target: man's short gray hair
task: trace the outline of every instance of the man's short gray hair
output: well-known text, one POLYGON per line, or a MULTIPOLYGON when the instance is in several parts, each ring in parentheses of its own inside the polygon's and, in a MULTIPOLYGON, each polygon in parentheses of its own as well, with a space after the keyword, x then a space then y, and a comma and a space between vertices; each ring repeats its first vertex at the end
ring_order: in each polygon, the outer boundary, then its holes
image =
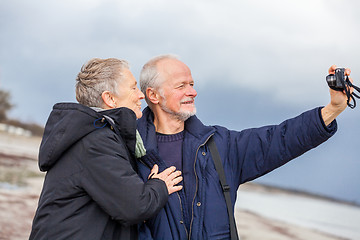
POLYGON ((157 68, 157 63, 163 60, 168 59, 174 59, 179 60, 178 56, 177 56, 173 54, 163 54, 165 55, 160 55, 153 58, 148 61, 143 67, 140 74, 140 80, 139 78, 140 86, 141 90, 145 96, 145 99, 149 106, 151 104, 146 95, 146 89, 150 87, 150 88, 154 88, 160 91, 161 91, 161 85, 164 80, 160 74, 157 68))
POLYGON ((85 105, 89 107, 103 107, 102 93, 105 91, 109 91, 114 94, 118 95, 119 94, 117 89, 118 85, 118 80, 122 75, 122 71, 125 69, 129 69, 129 65, 127 61, 114 58, 103 59, 97 58, 93 58, 83 65, 80 72, 78 74, 76 80, 76 98, 79 103, 85 105))

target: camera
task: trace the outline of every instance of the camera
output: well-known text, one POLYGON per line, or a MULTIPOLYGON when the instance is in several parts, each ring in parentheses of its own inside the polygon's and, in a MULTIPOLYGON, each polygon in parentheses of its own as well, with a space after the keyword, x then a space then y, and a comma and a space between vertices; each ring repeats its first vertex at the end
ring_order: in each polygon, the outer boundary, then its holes
POLYGON ((335 70, 335 74, 330 74, 326 77, 326 81, 327 81, 329 87, 335 90, 341 91, 345 89, 349 85, 348 82, 348 78, 349 77, 345 76, 345 68, 338 68, 336 69, 335 70))
POLYGON ((356 104, 355 97, 360 99, 360 96, 358 95, 354 92, 355 90, 359 93, 360 93, 360 88, 352 84, 348 76, 345 75, 345 68, 336 68, 334 74, 330 74, 326 76, 326 80, 329 87, 334 90, 338 91, 342 91, 346 94, 347 98, 347 103, 350 108, 355 108, 356 104), (352 99, 352 104, 351 102, 352 99))

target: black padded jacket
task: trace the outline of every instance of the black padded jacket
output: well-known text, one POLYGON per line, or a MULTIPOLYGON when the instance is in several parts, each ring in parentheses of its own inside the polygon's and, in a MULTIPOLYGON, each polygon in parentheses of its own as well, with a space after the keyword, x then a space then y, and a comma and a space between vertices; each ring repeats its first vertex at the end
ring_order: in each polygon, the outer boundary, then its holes
POLYGON ((47 171, 37 210, 33 222, 30 239, 74 239, 78 240, 101 239, 137 239, 137 223, 144 221, 158 212, 165 204, 168 198, 168 193, 165 182, 158 179, 152 179, 145 183, 140 179, 136 172, 136 160, 134 156, 136 139, 136 115, 131 109, 121 108, 97 112, 90 108, 76 103, 58 103, 54 107, 47 122, 39 153, 39 166, 41 171, 47 171))

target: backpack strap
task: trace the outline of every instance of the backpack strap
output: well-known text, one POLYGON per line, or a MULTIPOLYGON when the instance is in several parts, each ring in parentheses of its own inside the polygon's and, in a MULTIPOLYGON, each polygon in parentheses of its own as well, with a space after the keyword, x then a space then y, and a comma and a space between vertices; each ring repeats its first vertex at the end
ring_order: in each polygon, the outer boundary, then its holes
POLYGON ((232 206, 230 194, 230 186, 227 184, 223 167, 219 153, 214 140, 212 136, 208 141, 208 145, 215 165, 216 170, 219 176, 220 182, 224 195, 227 207, 227 209, 229 217, 231 240, 239 240, 236 227, 236 223, 234 217, 234 212, 232 206))

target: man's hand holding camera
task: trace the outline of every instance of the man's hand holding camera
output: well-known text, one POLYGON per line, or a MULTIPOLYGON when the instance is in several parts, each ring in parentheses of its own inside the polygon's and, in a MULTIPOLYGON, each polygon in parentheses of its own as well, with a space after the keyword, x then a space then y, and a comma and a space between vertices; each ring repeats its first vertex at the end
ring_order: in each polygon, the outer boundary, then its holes
MULTIPOLYGON (((326 126, 328 126, 339 114, 345 110, 348 105, 349 97, 347 94, 345 89, 340 89, 334 90, 337 88, 332 87, 331 83, 329 83, 329 77, 335 78, 335 76, 339 76, 336 73, 337 69, 336 65, 332 65, 329 69, 329 74, 327 78, 328 83, 330 88, 329 88, 331 100, 330 103, 321 110, 322 117, 324 121, 326 126)), ((342 70, 343 74, 343 78, 348 78, 351 84, 353 81, 350 77, 351 70, 348 68, 342 70)), ((347 90, 348 94, 353 94, 354 88, 353 90, 352 84, 350 86, 345 84, 343 85, 347 90)))

